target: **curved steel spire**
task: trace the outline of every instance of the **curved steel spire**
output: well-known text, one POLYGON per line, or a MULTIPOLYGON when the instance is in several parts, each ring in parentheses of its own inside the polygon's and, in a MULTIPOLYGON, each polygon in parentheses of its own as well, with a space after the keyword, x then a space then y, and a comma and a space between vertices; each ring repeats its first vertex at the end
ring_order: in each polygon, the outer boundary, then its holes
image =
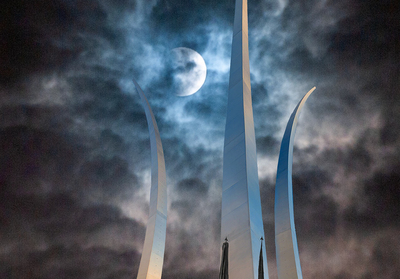
POLYGON ((149 103, 140 87, 137 83, 135 79, 132 79, 140 96, 145 112, 150 136, 151 154, 151 184, 150 201, 149 216, 147 225, 144 245, 138 273, 137 279, 161 279, 164 256, 166 232, 167 210, 167 195, 166 176, 164 156, 161 140, 157 124, 149 103))
POLYGON ((304 104, 308 98, 315 89, 315 86, 303 97, 294 110, 289 120, 282 140, 279 157, 277 172, 275 191, 275 237, 278 274, 278 279, 302 279, 302 276, 294 222, 293 201, 292 176, 293 150, 293 145, 298 118, 301 110, 304 104))

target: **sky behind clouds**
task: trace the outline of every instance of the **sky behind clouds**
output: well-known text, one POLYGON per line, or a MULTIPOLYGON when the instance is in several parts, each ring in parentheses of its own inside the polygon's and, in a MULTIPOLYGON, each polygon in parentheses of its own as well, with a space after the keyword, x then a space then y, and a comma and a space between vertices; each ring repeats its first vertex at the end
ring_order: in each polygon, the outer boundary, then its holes
MULTIPOLYGON (((105 0, 33 1, 18 0, 6 3, 0 11, 0 215, 0 278, 136 278, 147 221, 150 181, 150 145, 145 115, 132 80, 134 76, 147 96, 158 123, 165 154, 169 199, 166 249, 163 278, 217 278, 220 258, 220 224, 223 145, 234 9, 234 1, 126 0, 105 0), (175 97, 174 73, 170 67, 171 50, 178 47, 191 48, 202 55, 208 68, 205 84, 196 94, 185 97, 175 97)), ((400 140, 399 136, 400 100, 400 5, 398 1, 336 1, 248 0, 250 65, 261 196, 270 278, 276 278, 273 207, 275 178, 280 144, 287 121, 297 102, 313 86, 318 87, 306 104, 300 117, 295 141, 293 175, 295 223, 304 278, 342 279, 399 278, 400 230, 400 140)))

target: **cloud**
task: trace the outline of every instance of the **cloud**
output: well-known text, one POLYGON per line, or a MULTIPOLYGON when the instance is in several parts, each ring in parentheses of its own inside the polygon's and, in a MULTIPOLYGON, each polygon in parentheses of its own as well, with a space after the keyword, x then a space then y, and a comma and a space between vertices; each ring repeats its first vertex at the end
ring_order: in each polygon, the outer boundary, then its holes
POLYGON ((190 178, 192 179, 187 179, 181 180, 178 184, 178 190, 182 192, 193 192, 202 195, 207 193, 208 189, 206 184, 197 178, 190 178))
POLYGON ((83 206, 75 201, 69 194, 53 194, 42 197, 35 195, 19 195, 7 193, 2 188, 2 199, 6 193, 7 200, 2 203, 1 208, 5 215, 1 219, 3 226, 0 240, 3 248, 0 254, 0 260, 3 264, 0 273, 5 277, 14 278, 28 276, 34 278, 64 274, 69 278, 79 274, 88 278, 98 278, 104 274, 125 276, 130 275, 137 268, 139 256, 137 251, 144 239, 144 227, 136 222, 123 216, 120 210, 114 207, 101 205, 89 207, 83 206), (97 274, 92 271, 101 267, 103 274, 97 274))
POLYGON ((374 230, 380 227, 392 226, 398 224, 400 214, 397 203, 400 198, 400 191, 398 190, 397 183, 399 175, 396 166, 388 173, 379 172, 375 173, 372 178, 367 180, 364 185, 360 194, 360 196, 364 198, 364 202, 358 205, 354 205, 345 212, 345 217, 348 224, 352 229, 374 230))
POLYGON ((23 264, 17 265, 7 265, 7 268, 1 267, 0 274, 5 278, 52 278, 56 277, 69 278, 104 278, 104 276, 120 278, 131 278, 136 269, 138 269, 138 264, 140 257, 136 251, 115 251, 103 248, 80 249, 79 247, 74 247, 68 248, 56 246, 42 252, 35 252, 31 253, 23 264))
MULTIPOLYGON (((165 278, 208 278, 217 274, 219 265, 220 211, 223 145, 234 6, 232 1, 108 1, 37 2, 28 5, 23 1, 6 4, 0 12, 4 24, 0 34, 0 161, 0 244, 0 277, 13 278, 79 277, 83 278, 130 277, 136 274, 144 238, 150 180, 149 137, 145 115, 131 78, 135 77, 145 92, 157 120, 165 153, 169 200, 168 226, 164 274, 165 278), (193 48, 203 56, 208 68, 207 79, 200 91, 186 98, 178 98, 171 94, 173 75, 167 65, 170 50, 177 47, 193 48)), ((270 277, 276 278, 274 242, 274 181, 280 143, 289 116, 300 98, 314 85, 318 88, 304 108, 300 118, 295 141, 293 176, 296 226, 304 276, 310 278, 398 278, 398 200, 399 110, 399 82, 398 3, 392 0, 377 4, 358 1, 249 1, 249 27, 251 76, 261 195, 270 277)))

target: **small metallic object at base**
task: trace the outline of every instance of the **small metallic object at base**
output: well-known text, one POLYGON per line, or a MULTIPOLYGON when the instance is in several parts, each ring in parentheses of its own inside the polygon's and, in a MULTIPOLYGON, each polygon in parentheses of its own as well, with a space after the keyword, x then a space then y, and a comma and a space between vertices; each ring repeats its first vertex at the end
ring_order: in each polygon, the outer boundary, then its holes
POLYGON ((161 140, 156 121, 150 106, 142 90, 134 78, 133 81, 140 96, 145 112, 150 135, 151 157, 151 184, 149 216, 147 225, 144 245, 138 273, 137 279, 161 279, 164 256, 166 233, 167 211, 167 195, 166 176, 164 156, 161 140))
POLYGON ((308 98, 315 89, 315 86, 303 97, 294 110, 289 120, 282 140, 279 157, 277 172, 275 191, 275 238, 278 275, 278 279, 302 279, 302 275, 294 222, 293 201, 292 175, 293 153, 293 145, 298 118, 301 110, 304 104, 308 98))
POLYGON ((227 238, 225 238, 225 241, 222 246, 222 254, 220 270, 219 279, 229 279, 228 264, 229 245, 229 243, 227 238))
POLYGON ((258 279, 264 279, 263 261, 263 256, 262 245, 263 237, 260 238, 261 242, 260 252, 259 259, 258 275, 258 279))

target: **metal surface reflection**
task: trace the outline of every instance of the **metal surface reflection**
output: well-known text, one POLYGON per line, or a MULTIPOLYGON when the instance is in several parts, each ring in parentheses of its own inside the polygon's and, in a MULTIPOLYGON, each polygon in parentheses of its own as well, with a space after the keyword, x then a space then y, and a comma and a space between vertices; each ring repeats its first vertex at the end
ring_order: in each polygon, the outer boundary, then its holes
POLYGON ((278 274, 278 279, 301 279, 302 277, 297 241, 294 222, 293 201, 292 176, 293 150, 293 145, 298 118, 301 110, 304 104, 308 98, 315 89, 315 86, 303 97, 294 110, 289 120, 282 140, 279 157, 277 172, 275 192, 275 237, 278 274))
POLYGON ((135 80, 132 79, 140 96, 145 112, 150 135, 151 157, 151 185, 150 202, 149 217, 146 230, 145 241, 137 277, 139 279, 160 279, 161 277, 163 264, 166 232, 167 210, 167 195, 166 176, 164 156, 160 135, 155 118, 148 102, 142 90, 135 80))
MULTIPOLYGON (((250 79, 248 38, 247 0, 236 0, 234 24, 232 46, 227 115, 225 133, 223 168, 223 181, 221 235, 221 245, 226 236, 229 240, 229 279, 257 278, 259 265, 260 237, 264 237, 264 231, 262 217, 257 162, 250 79)), ((263 256, 263 269, 265 273, 265 278, 268 278, 265 245, 262 250, 263 256)))

